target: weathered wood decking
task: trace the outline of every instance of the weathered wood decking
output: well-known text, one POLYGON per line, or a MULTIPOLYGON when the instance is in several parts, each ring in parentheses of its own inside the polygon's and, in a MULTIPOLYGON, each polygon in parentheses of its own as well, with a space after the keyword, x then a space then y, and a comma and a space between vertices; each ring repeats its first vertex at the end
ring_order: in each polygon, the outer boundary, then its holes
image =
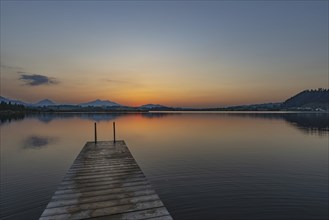
POLYGON ((141 170, 132 156, 124 141, 118 141, 114 143, 110 141, 96 143, 88 141, 65 176, 43 213, 40 219, 108 219, 157 219, 166 220, 172 218, 162 202, 149 183, 141 170))

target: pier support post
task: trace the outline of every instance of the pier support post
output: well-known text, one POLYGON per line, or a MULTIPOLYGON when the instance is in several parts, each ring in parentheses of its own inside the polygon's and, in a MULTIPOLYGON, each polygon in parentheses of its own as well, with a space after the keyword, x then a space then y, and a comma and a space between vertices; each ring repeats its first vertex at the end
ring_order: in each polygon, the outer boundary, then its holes
POLYGON ((115 122, 113 122, 113 140, 115 144, 116 142, 116 137, 115 126, 115 122))
POLYGON ((97 132, 96 121, 94 124, 94 142, 96 145, 97 141, 97 132))

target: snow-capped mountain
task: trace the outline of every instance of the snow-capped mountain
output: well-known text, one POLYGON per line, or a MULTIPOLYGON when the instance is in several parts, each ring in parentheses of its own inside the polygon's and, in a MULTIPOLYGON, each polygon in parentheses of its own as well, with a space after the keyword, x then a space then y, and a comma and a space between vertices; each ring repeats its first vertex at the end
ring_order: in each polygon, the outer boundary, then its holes
POLYGON ((79 106, 84 107, 92 106, 97 107, 116 107, 121 106, 120 104, 107 100, 100 100, 98 99, 90 102, 84 103, 79 104, 79 106))
POLYGON ((32 105, 37 106, 41 106, 39 107, 44 106, 51 106, 58 105, 52 101, 48 99, 43 99, 45 100, 42 100, 32 105))

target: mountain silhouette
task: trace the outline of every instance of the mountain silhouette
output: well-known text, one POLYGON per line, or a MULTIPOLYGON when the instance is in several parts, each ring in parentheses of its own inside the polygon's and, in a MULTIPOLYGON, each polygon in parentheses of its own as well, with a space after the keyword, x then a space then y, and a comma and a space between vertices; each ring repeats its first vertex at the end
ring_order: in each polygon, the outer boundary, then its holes
POLYGON ((34 106, 41 106, 39 107, 46 106, 52 106, 57 104, 52 101, 48 99, 44 99, 34 104, 34 106))
POLYGON ((323 89, 321 88, 317 90, 305 90, 288 99, 283 103, 283 107, 288 108, 310 108, 314 109, 318 108, 325 109, 329 109, 329 89, 323 89))
POLYGON ((84 107, 92 106, 95 107, 117 107, 121 106, 120 104, 107 100, 102 100, 99 99, 89 102, 79 104, 79 106, 84 107))

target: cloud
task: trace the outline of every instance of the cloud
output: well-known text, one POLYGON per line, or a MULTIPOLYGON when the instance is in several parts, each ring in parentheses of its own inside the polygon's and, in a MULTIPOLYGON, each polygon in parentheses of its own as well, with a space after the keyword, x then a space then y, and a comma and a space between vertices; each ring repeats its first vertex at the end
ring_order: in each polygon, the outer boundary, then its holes
POLYGON ((122 86, 120 85, 135 86, 140 86, 142 85, 138 82, 136 82, 125 80, 120 80, 104 79, 99 79, 103 82, 110 84, 120 86, 118 85, 122 86))
POLYGON ((25 82, 25 85, 33 86, 46 85, 51 85, 60 83, 54 78, 50 77, 48 77, 43 75, 35 74, 31 74, 23 72, 16 72, 22 75, 21 76, 19 79, 25 82))
POLYGON ((106 79, 105 81, 109 83, 121 83, 119 84, 123 83, 121 84, 130 83, 128 81, 114 80, 106 79))
POLYGON ((4 69, 12 69, 21 70, 22 68, 21 67, 11 66, 1 64, 1 66, 0 67, 4 69))

